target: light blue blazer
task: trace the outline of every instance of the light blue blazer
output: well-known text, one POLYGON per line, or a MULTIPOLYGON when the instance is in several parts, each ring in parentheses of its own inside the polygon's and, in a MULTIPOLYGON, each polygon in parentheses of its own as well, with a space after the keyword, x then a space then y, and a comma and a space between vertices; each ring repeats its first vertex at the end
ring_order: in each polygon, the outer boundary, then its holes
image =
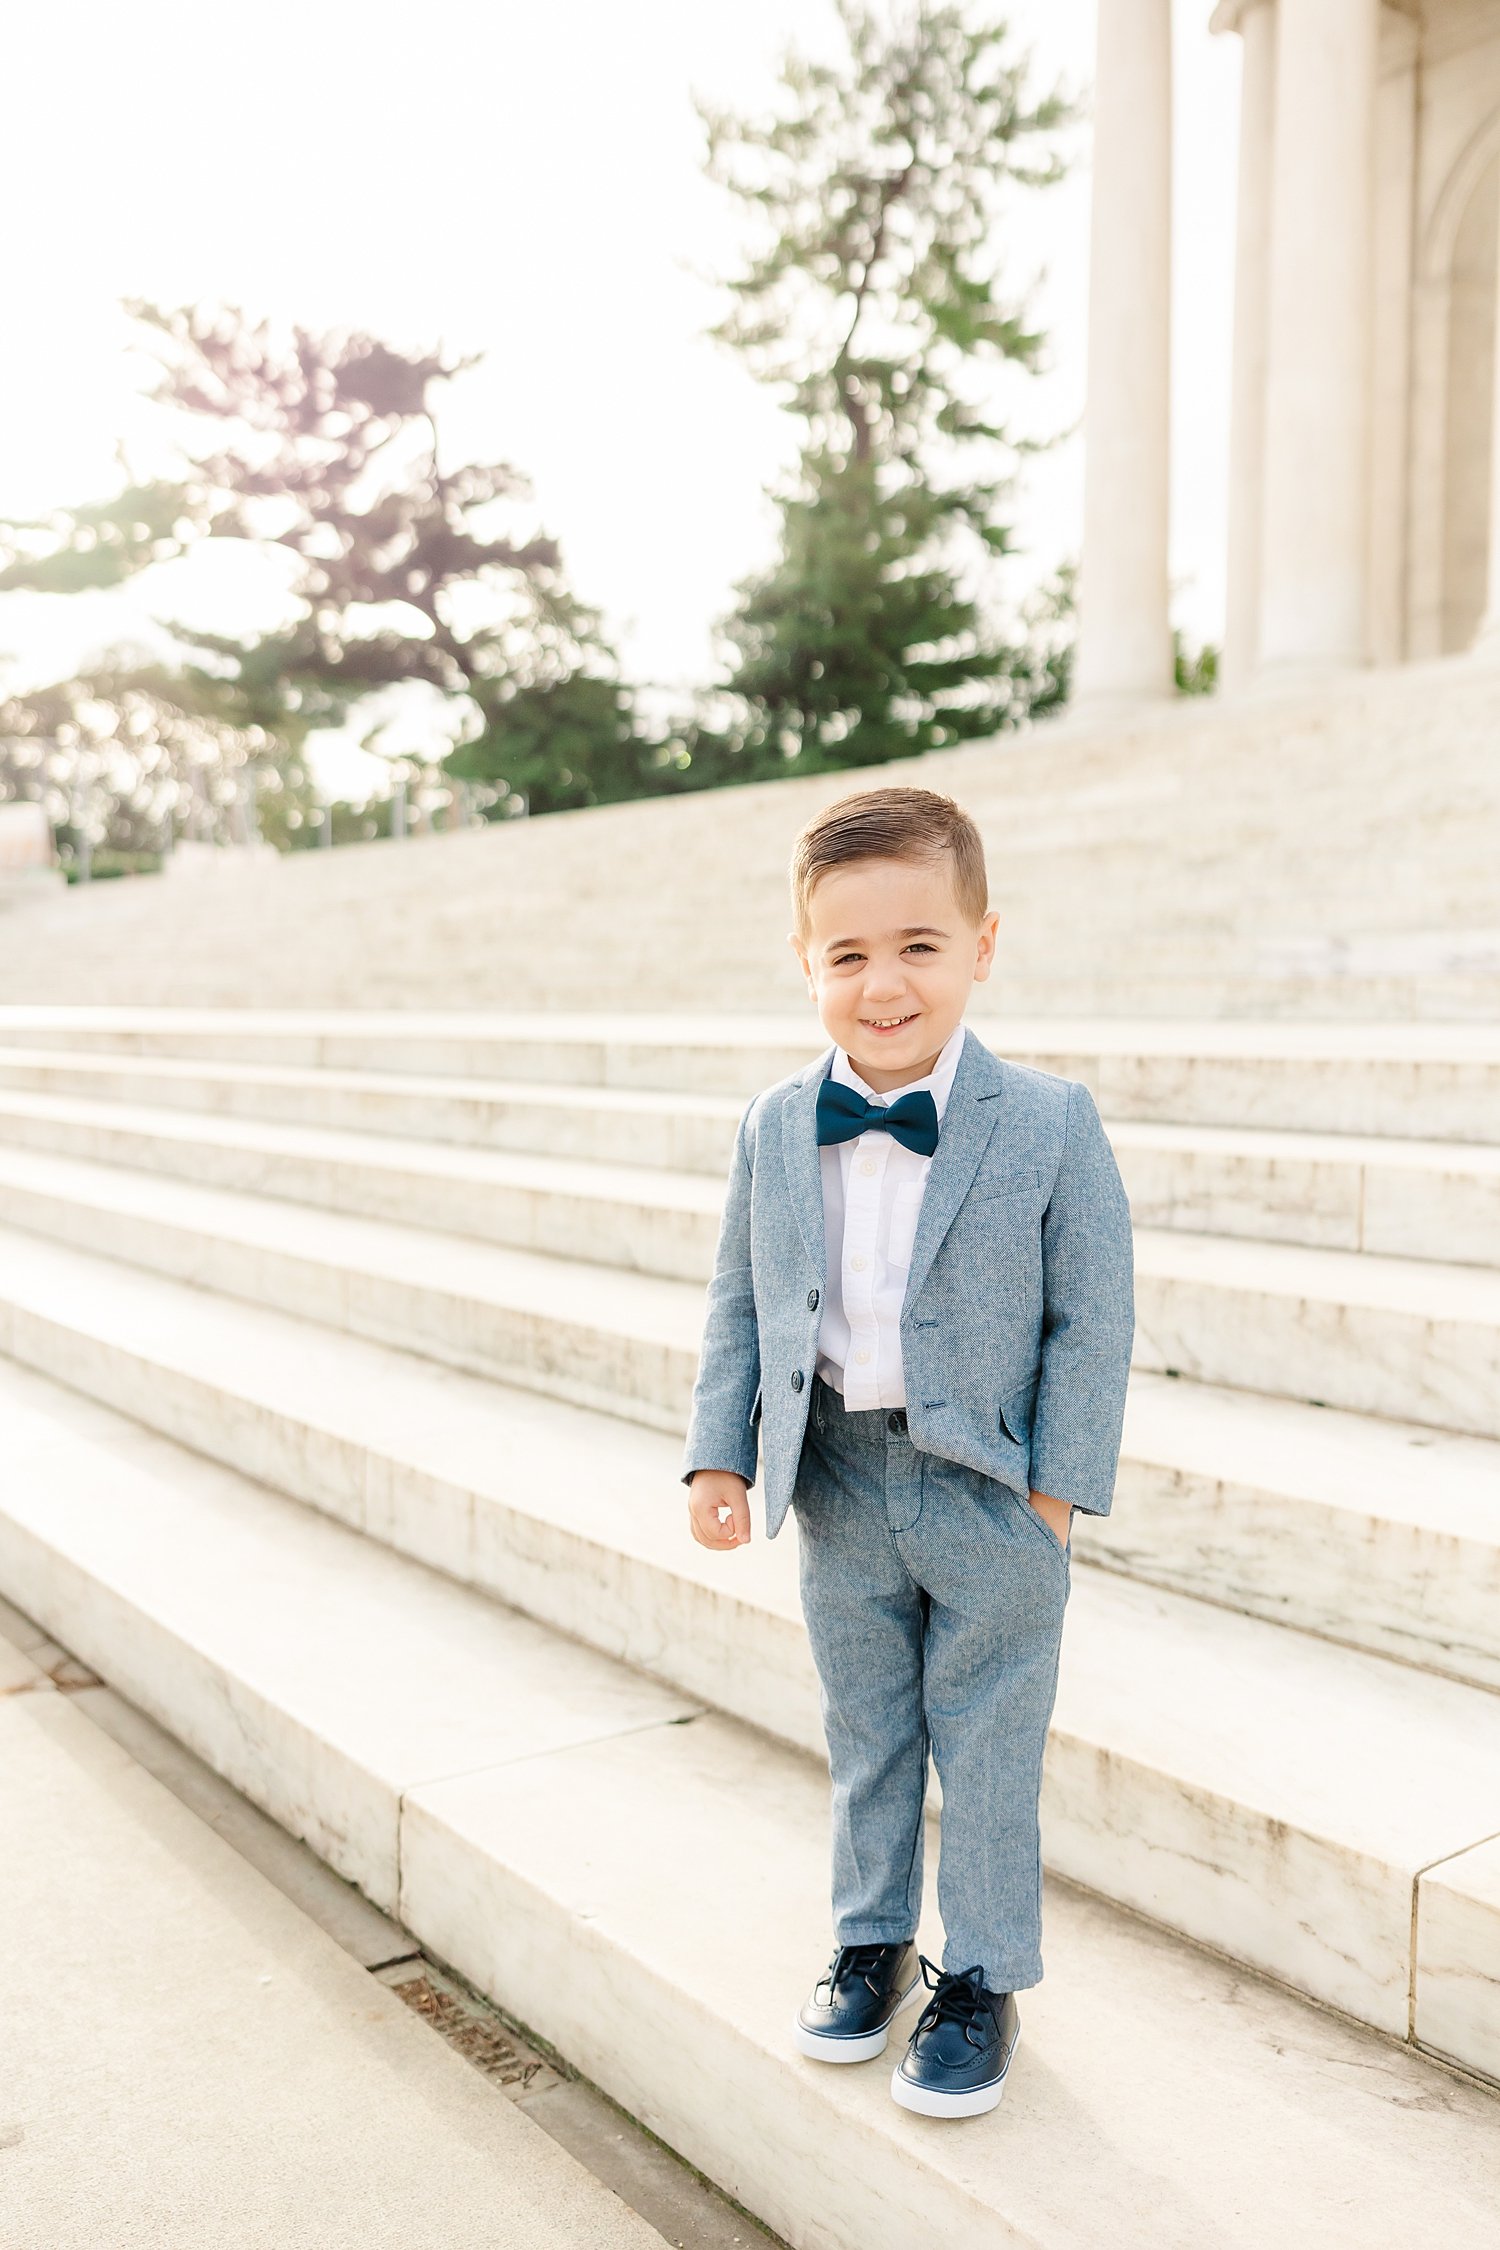
MULTIPOLYGON (((909 1431, 917 1448, 966 1464, 1024 1496, 1036 1488, 1098 1516, 1110 1512, 1134 1328, 1132 1237, 1127 1197, 1092 1096, 1084 1085, 995 1058, 970 1030, 964 1040, 921 1206, 900 1324, 909 1431)), ((684 1482, 700 1469, 728 1470, 755 1481, 758 1426, 768 1536, 777 1534, 790 1505, 807 1420, 826 1270, 815 1098, 836 1052, 831 1047, 818 1062, 754 1098, 740 1124, 732 1160, 684 1459, 684 1482)))

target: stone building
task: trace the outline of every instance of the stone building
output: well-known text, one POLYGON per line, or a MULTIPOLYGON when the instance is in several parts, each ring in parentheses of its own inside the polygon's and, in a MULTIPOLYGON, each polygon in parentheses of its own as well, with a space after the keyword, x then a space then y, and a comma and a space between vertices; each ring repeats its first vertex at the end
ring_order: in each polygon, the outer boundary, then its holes
MULTIPOLYGON (((1224 679, 1231 690, 1458 653, 1500 634, 1500 448, 1496 448, 1496 307, 1500 276, 1500 0, 1219 0, 1211 29, 1241 39, 1243 73, 1235 257, 1235 294, 1224 679)), ((1079 656, 1079 692, 1098 703, 1148 700, 1171 687, 1167 554, 1171 253, 1171 0, 1101 0, 1098 41, 1085 518, 1079 656)))

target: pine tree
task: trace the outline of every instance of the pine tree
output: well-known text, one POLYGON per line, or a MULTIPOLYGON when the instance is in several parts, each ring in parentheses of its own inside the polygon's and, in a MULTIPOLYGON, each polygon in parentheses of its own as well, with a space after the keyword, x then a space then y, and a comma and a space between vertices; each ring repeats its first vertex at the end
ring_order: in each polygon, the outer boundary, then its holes
POLYGON ((992 732, 1061 697, 1065 672, 1051 644, 997 629, 995 565, 1012 543, 1000 513, 1019 455, 992 403, 1002 369, 1036 370, 1044 339, 1002 291, 994 245, 1015 187, 1045 187, 1063 172, 1057 138, 1070 113, 1057 94, 1033 97, 1003 24, 971 25, 955 4, 891 8, 837 0, 843 54, 833 63, 787 55, 776 114, 754 119, 706 110, 710 173, 745 209, 756 240, 718 331, 804 426, 799 473, 780 497, 783 528, 775 564, 745 587, 726 628, 737 659, 730 685, 749 707, 746 770, 866 765, 992 732))

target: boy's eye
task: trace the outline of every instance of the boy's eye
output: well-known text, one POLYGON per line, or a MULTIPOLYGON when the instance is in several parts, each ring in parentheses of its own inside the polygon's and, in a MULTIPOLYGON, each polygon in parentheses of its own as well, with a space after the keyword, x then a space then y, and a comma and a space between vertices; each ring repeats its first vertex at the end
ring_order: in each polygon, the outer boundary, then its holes
MULTIPOLYGON (((936 954, 939 948, 926 942, 928 938, 916 938, 905 950, 911 954, 936 954)), ((840 971, 846 961, 864 961, 864 954, 834 954, 834 966, 840 971)))
POLYGON ((836 957, 833 966, 843 966, 861 959, 862 957, 855 953, 848 953, 836 957))

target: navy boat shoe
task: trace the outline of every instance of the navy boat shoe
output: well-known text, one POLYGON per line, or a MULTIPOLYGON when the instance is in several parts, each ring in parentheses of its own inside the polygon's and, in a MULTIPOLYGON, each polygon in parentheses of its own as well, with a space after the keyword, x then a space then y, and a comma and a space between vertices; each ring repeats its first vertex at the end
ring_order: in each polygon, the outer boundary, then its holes
POLYGON ((899 2105, 921 2114, 937 2117, 967 2117, 993 2110, 1001 2100, 1006 2074, 1019 2037, 1019 2013, 1014 1994, 995 1994, 985 1987, 982 1967, 943 1973, 922 1956, 921 1972, 933 1995, 917 2020, 905 2055, 893 2075, 891 2093, 899 2105))
POLYGON ((794 2021, 794 2040, 801 2053, 824 2062, 851 2063, 872 2059, 885 2049, 890 2023, 918 1982, 914 1949, 910 1942, 841 1946, 794 2021))

